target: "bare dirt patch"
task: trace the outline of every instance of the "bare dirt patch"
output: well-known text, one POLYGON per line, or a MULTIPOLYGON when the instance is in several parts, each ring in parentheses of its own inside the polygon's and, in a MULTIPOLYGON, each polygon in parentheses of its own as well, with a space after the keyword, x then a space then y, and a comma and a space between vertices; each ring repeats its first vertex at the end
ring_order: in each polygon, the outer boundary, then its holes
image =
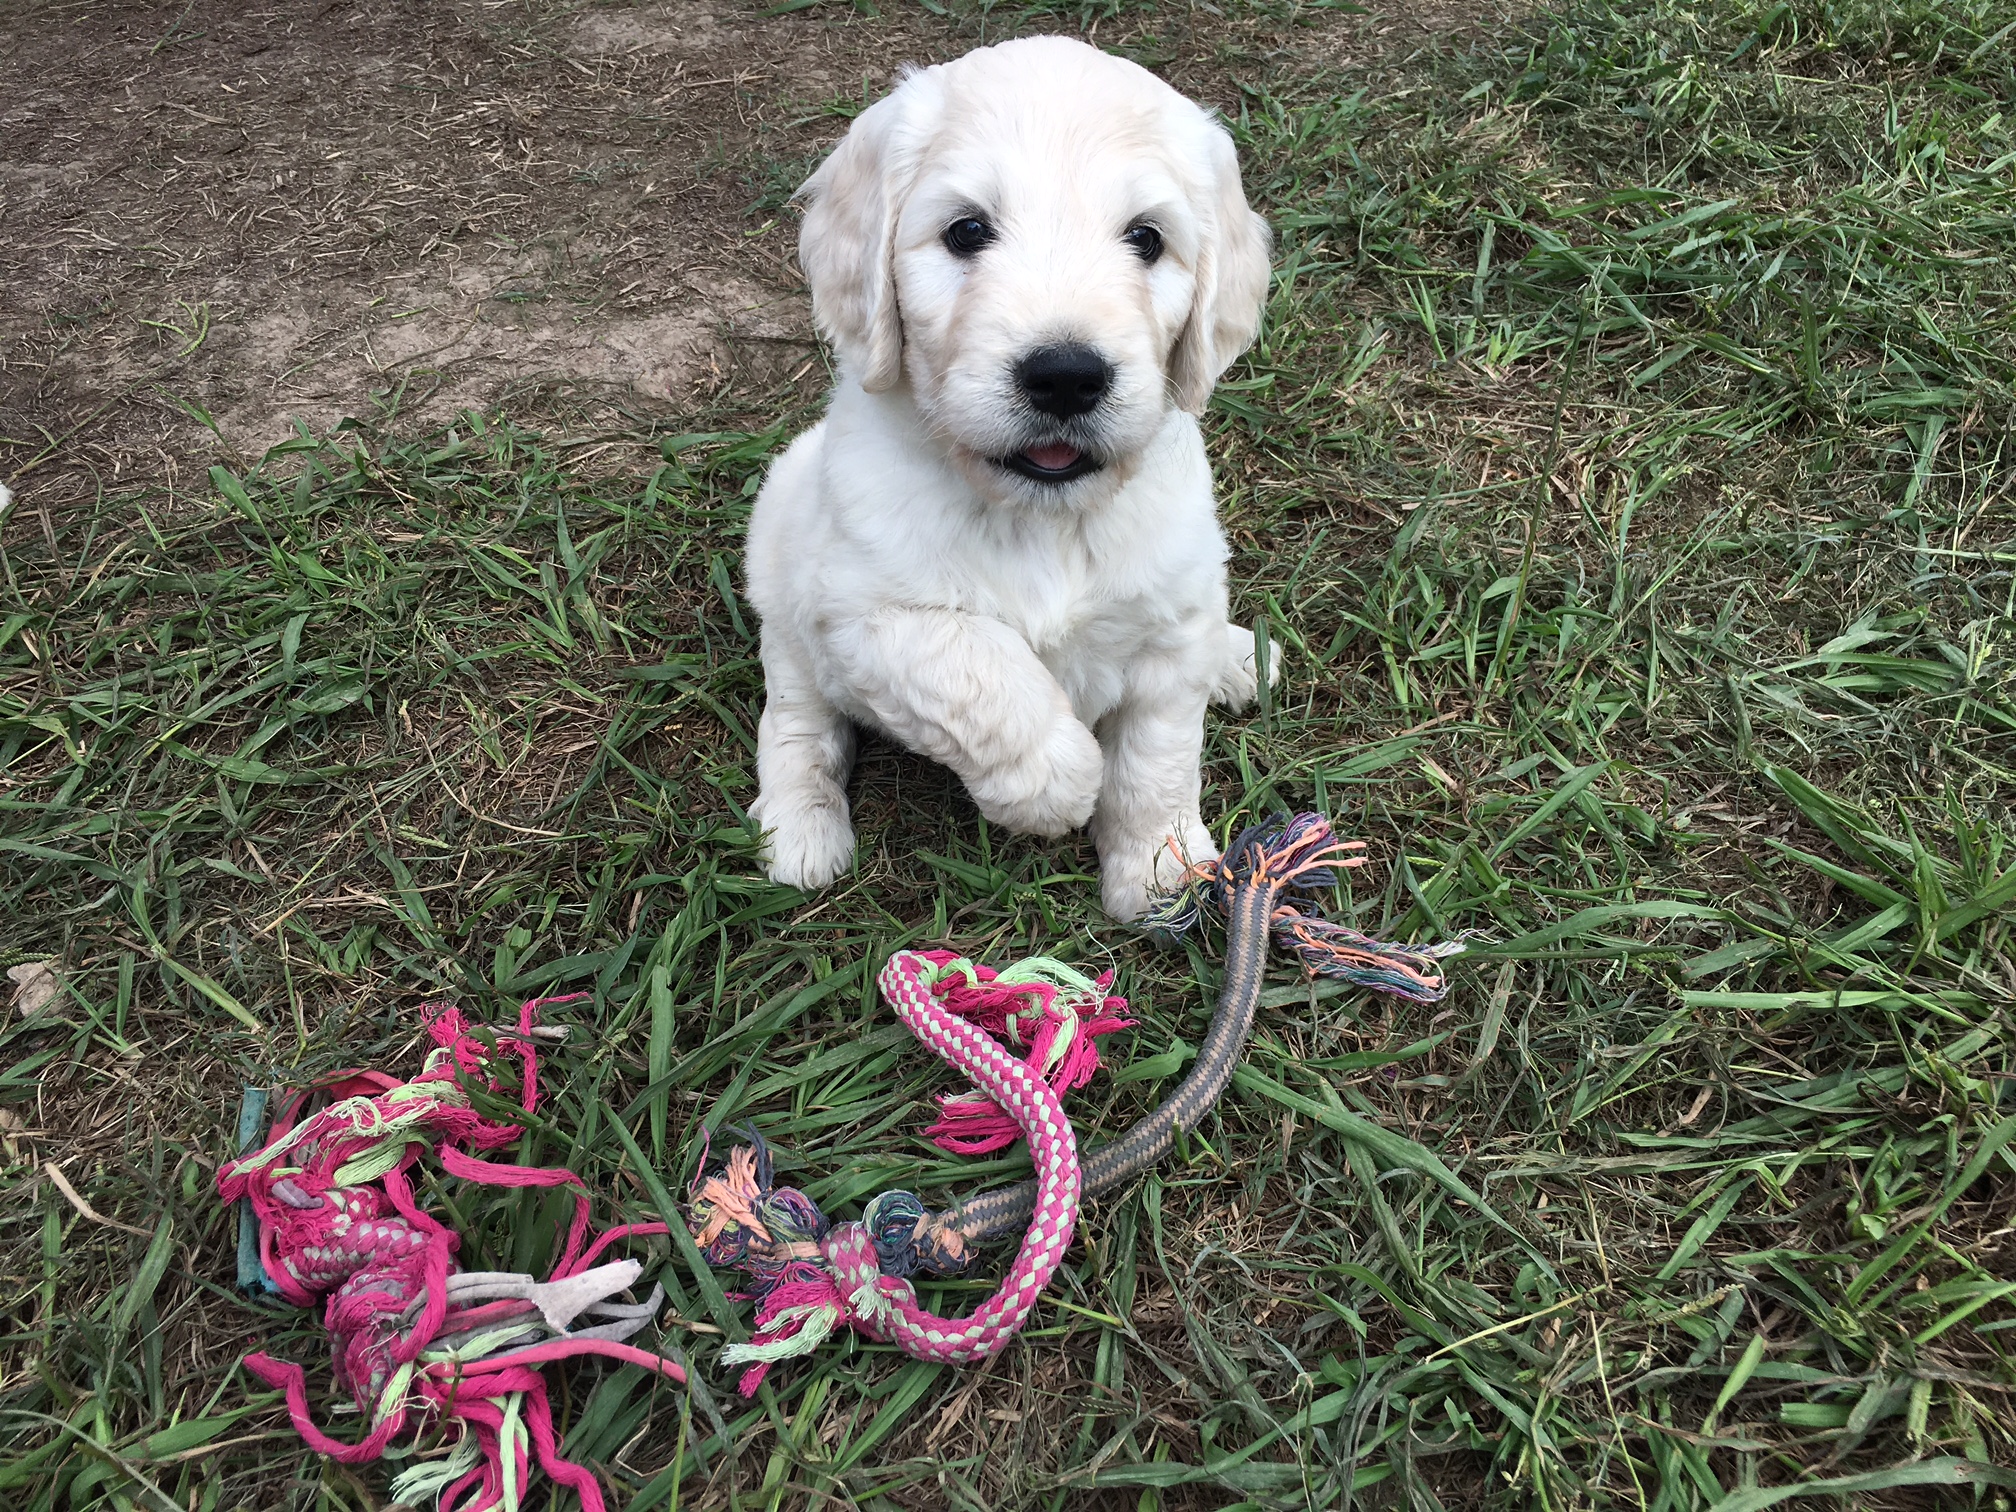
POLYGON ((343 417, 431 419, 538 382, 650 409, 684 408, 743 374, 771 379, 812 357, 808 311, 789 259, 789 222, 777 213, 796 160, 769 169, 766 153, 810 151, 845 125, 820 107, 840 84, 887 77, 887 27, 872 58, 855 28, 817 13, 766 19, 728 0, 628 9, 360 0, 256 11, 200 0, 196 4, 50 5, 15 11, 0 112, 0 216, 12 232, 0 245, 0 423, 17 470, 56 450, 123 471, 158 446, 173 454, 211 441, 177 400, 211 414, 227 443, 249 453, 285 435, 295 417, 319 429, 343 417))
MULTIPOLYGON (((821 382, 784 199, 859 101, 880 92, 902 61, 930 62, 1005 34, 1001 19, 894 6, 872 20, 838 4, 772 17, 738 0, 584 6, 527 0, 351 0, 249 10, 223 0, 72 2, 14 7, 0 70, 0 225, 0 463, 11 478, 32 470, 45 507, 137 470, 156 474, 217 447, 200 416, 210 415, 227 449, 254 455, 301 423, 320 431, 341 420, 430 422, 513 395, 649 414, 690 410, 728 393, 765 394, 796 372, 809 396, 821 382)), ((1118 46, 1220 105, 1236 105, 1240 78, 1272 73, 1284 59, 1418 45, 1420 24, 1399 12, 1280 29, 1175 9, 1126 15, 1093 40, 1118 46)), ((1054 30, 1062 21, 1038 16, 1014 24, 1054 30)))

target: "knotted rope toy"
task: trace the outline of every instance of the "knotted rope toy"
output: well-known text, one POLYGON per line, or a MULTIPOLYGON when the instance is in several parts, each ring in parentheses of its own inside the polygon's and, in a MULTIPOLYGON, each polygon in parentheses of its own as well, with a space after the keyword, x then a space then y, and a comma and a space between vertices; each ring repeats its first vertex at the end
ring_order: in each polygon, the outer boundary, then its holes
MULTIPOLYGON (((267 1385, 284 1389, 293 1426, 310 1447, 345 1464, 409 1455, 430 1428, 460 1428, 449 1455, 413 1467, 393 1481, 395 1502, 437 1494, 442 1512, 517 1512, 535 1458, 550 1478, 576 1491, 585 1512, 604 1512, 596 1477, 560 1456, 540 1366, 589 1353, 646 1367, 683 1384, 678 1364, 622 1341, 648 1324, 663 1302, 659 1287, 641 1305, 615 1301, 642 1272, 637 1260, 594 1263, 617 1240, 669 1233, 663 1223, 620 1225, 589 1241, 589 1198, 580 1193, 560 1259, 546 1283, 527 1275, 456 1270, 457 1236, 419 1208, 407 1173, 424 1152, 456 1178, 502 1187, 582 1186, 572 1171, 496 1164, 477 1155, 515 1142, 521 1129, 484 1118, 471 1104, 470 1083, 498 1090, 489 1073, 493 1053, 450 1006, 423 1009, 434 1048, 410 1082, 371 1070, 341 1073, 287 1099, 264 1146, 222 1167, 217 1188, 226 1202, 247 1201, 257 1225, 257 1270, 266 1289, 304 1308, 326 1296, 325 1323, 334 1344, 335 1375, 369 1425, 363 1439, 346 1443, 320 1430, 309 1417, 303 1367, 254 1352, 244 1364, 267 1385), (323 1093, 336 1100, 311 1113, 309 1104, 323 1093)), ((536 1019, 543 1002, 522 1007, 516 1032, 495 1035, 496 1047, 521 1059, 523 1111, 537 1107, 536 1019)))
POLYGON ((1036 1170, 1031 1217, 1020 1252, 998 1291, 966 1319, 946 1319, 923 1309, 907 1276, 917 1270, 929 1220, 915 1195, 894 1190, 874 1198, 859 1222, 829 1223, 809 1198, 789 1188, 773 1193, 768 1150, 760 1143, 734 1151, 717 1177, 696 1183, 687 1220, 711 1265, 737 1265, 749 1272, 759 1304, 755 1338, 722 1350, 723 1364, 748 1364, 738 1389, 752 1395, 773 1361, 810 1352, 842 1323, 926 1360, 969 1363, 997 1354, 1014 1337, 1058 1266, 1074 1232, 1081 1194, 1075 1135, 1053 1086, 975 1024, 946 1008, 935 990, 953 979, 970 980, 963 961, 936 962, 917 952, 901 951, 890 958, 877 983, 896 1013, 926 1047, 965 1073, 1025 1134, 1036 1170))
MULTIPOLYGON (((1446 990, 1440 963, 1465 948, 1461 939, 1426 947, 1383 943, 1322 917, 1317 895, 1342 869, 1363 865, 1363 842, 1340 842, 1320 814, 1274 819, 1241 832, 1220 859, 1187 868, 1182 884, 1152 909, 1147 927, 1164 936, 1181 935, 1219 914, 1226 924, 1226 965, 1219 1003, 1188 1075, 1161 1107, 1080 1163, 1054 1088, 958 1013, 952 984, 1028 980, 1042 975, 1035 962, 992 976, 947 953, 897 953, 879 983, 895 1011, 925 1045, 964 1073, 1029 1139, 1036 1178, 932 1213, 913 1192, 889 1191, 870 1199, 859 1222, 831 1222, 802 1191, 775 1185, 771 1153, 758 1135, 710 1171, 705 1154, 688 1196, 687 1223, 710 1265, 743 1269, 758 1304, 752 1341, 722 1350, 723 1364, 747 1364, 738 1389, 752 1395, 773 1362, 808 1353, 843 1324, 925 1360, 969 1363, 999 1352, 1019 1328, 1067 1247, 1081 1199, 1120 1187, 1163 1158, 1179 1130, 1197 1128, 1223 1093, 1242 1054, 1257 1010, 1270 936, 1290 949, 1310 973, 1423 1002, 1437 1002, 1446 990), (1026 1222, 1023 1244, 1000 1290, 968 1319, 950 1321, 922 1311, 908 1277, 919 1272, 954 1276, 972 1267, 977 1244, 1026 1222)), ((1097 1007, 1102 1018, 1117 1017, 1125 1002, 1107 997, 1097 1007)))

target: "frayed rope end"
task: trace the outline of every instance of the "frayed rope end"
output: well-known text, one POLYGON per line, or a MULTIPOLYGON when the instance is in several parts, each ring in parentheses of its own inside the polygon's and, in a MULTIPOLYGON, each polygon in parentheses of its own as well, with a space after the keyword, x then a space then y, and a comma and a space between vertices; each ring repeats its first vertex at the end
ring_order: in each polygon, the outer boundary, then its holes
POLYGON ((1464 950, 1471 934, 1428 946, 1385 942, 1322 917, 1317 892, 1336 883, 1338 871, 1364 864, 1364 841, 1339 841, 1324 816, 1306 813, 1293 816, 1279 815, 1239 832, 1219 860, 1190 865, 1180 886, 1152 901, 1142 926, 1159 937, 1175 939, 1199 927, 1207 917, 1223 917, 1229 908, 1232 889, 1243 880, 1274 880, 1280 884, 1280 898, 1271 926, 1280 946, 1294 953, 1311 974, 1423 1003, 1438 1002, 1448 991, 1440 963, 1464 950))

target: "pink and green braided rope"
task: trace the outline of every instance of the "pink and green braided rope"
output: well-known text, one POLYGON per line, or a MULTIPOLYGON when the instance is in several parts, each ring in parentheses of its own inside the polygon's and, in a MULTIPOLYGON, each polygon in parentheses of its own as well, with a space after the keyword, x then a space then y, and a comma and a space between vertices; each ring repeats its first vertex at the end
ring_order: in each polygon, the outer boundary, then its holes
MULTIPOLYGON (((1148 926, 1163 935, 1181 934, 1216 916, 1226 921, 1227 964, 1220 1002, 1188 1076, 1165 1102, 1124 1135, 1095 1149, 1083 1165, 1058 1095, 1092 1074, 1091 1038, 1124 1025, 1125 1002, 1054 962, 1028 962, 998 974, 943 953, 898 952, 880 975, 880 990, 919 1040, 966 1076, 1028 1138, 1036 1178, 932 1213, 912 1192, 890 1191, 872 1198, 859 1221, 830 1223, 806 1194, 774 1183, 770 1151, 758 1135, 711 1173, 704 1167, 689 1191, 687 1223, 709 1264, 745 1270, 758 1305, 754 1338, 723 1350, 723 1363, 747 1365, 739 1389, 753 1394, 772 1363, 808 1353, 843 1325, 930 1361, 969 1363, 999 1353, 1020 1328, 1069 1247, 1081 1198, 1117 1188, 1162 1158, 1179 1130, 1197 1127, 1229 1083, 1252 1026, 1271 937, 1313 973, 1426 1003, 1443 996, 1442 960, 1464 945, 1409 946, 1377 941, 1320 916, 1316 894, 1343 869, 1361 864, 1362 843, 1339 841, 1322 815, 1280 816, 1240 833, 1218 861, 1191 868, 1182 889, 1159 902, 1148 926), (907 1277, 920 1270, 955 1275, 972 1265, 975 1244, 1013 1231, 1026 1220, 1021 1247, 999 1291, 970 1316, 953 1321, 923 1310, 907 1277), (1029 1047, 1030 1064, 1018 1060, 966 1015, 983 1017, 1029 1047)), ((994 1135, 963 1145, 947 1119, 930 1131, 947 1148, 998 1148, 994 1135)), ((958 1123, 986 1131, 985 1112, 962 1106, 958 1123)))
POLYGON ((767 1159, 732 1161, 723 1176, 696 1184, 691 1217, 703 1247, 774 1278, 763 1293, 755 1340, 723 1350, 723 1363, 749 1365, 740 1389, 751 1394, 772 1362, 808 1352, 841 1325, 894 1344, 917 1359, 968 1364, 995 1355, 1016 1336, 1061 1261, 1075 1229, 1082 1190, 1075 1135, 1052 1086, 983 1030, 946 1008, 935 988, 965 978, 964 963, 935 961, 915 951, 894 954, 878 979, 884 997, 921 1043, 967 1076, 1013 1119, 1027 1139, 1037 1174, 1035 1204, 1017 1257, 997 1292, 969 1316, 953 1320, 925 1310, 907 1278, 886 1273, 875 1202, 863 1220, 825 1225, 808 1202, 810 1233, 788 1236, 771 1205, 758 1215, 759 1186, 747 1178, 767 1175, 767 1159))
POLYGON ((338 1385, 349 1392, 362 1425, 360 1436, 344 1440, 320 1429, 312 1419, 304 1367, 254 1351, 243 1361, 250 1375, 285 1392, 288 1413, 304 1443, 335 1461, 358 1465, 448 1440, 446 1457, 424 1458, 393 1483, 395 1501, 433 1496, 443 1512, 517 1512, 535 1466, 577 1493, 584 1512, 601 1512, 605 1505, 594 1474, 562 1456, 541 1367, 593 1355, 685 1380, 677 1363, 622 1341, 649 1325, 663 1301, 660 1289, 640 1304, 616 1300, 642 1273, 637 1260, 594 1264, 611 1243, 668 1232, 664 1223, 621 1225, 593 1237, 586 1188, 569 1169, 521 1167, 480 1158, 519 1139, 520 1126, 487 1118, 473 1104, 471 1086, 499 1093, 498 1061, 512 1055, 521 1062, 521 1108, 529 1116, 537 1107, 537 1000, 523 1005, 516 1030, 498 1032, 492 1049, 446 1004, 423 1010, 433 1046, 420 1073, 406 1082, 379 1071, 342 1072, 287 1097, 267 1142, 223 1166, 216 1184, 224 1201, 247 1204, 255 1220, 261 1287, 300 1307, 322 1306, 338 1385), (575 1212, 550 1277, 462 1270, 455 1260, 459 1236, 423 1209, 411 1170, 427 1156, 451 1177, 488 1186, 575 1188, 575 1212))

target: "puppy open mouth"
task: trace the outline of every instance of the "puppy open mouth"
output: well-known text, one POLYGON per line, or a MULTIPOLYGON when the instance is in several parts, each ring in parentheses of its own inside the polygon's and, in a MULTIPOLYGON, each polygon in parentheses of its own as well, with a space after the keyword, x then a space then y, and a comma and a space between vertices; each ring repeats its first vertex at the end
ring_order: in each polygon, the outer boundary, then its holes
POLYGON ((1090 455, 1067 443, 1054 442, 1032 447, 996 460, 997 465, 1035 481, 1055 483, 1068 482, 1098 470, 1103 465, 1090 455))

